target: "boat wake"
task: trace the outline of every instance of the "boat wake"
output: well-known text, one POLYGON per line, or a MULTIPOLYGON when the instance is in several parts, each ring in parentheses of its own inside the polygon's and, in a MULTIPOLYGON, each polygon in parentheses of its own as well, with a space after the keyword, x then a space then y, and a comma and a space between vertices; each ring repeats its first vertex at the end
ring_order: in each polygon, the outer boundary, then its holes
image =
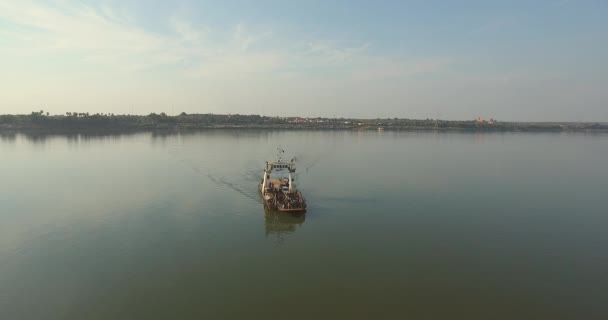
MULTIPOLYGON (((205 176, 211 181, 215 184, 220 187, 225 187, 234 191, 258 203, 263 204, 262 200, 259 197, 257 190, 250 192, 246 191, 246 189, 241 187, 236 184, 229 181, 224 178, 220 177, 209 172, 205 174, 203 170, 184 158, 179 159, 179 163, 180 162, 202 176, 205 176)), ((250 180, 258 182, 253 175, 253 170, 249 171, 251 172, 247 172, 247 176, 246 181, 250 180)))
POLYGON ((223 178, 217 177, 209 173, 207 173, 207 177, 213 182, 217 185, 222 187, 226 187, 234 191, 239 193, 244 196, 258 203, 263 204, 262 200, 261 200, 258 195, 256 191, 255 196, 249 193, 237 185, 228 181, 223 178))

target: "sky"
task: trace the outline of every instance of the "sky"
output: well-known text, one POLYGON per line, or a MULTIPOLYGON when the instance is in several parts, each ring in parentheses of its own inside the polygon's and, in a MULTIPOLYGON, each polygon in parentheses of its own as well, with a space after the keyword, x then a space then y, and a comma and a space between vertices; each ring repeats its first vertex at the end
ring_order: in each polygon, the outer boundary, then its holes
POLYGON ((432 118, 461 120, 479 117, 521 121, 608 121, 608 1, 575 0, 519 1, 373 1, 345 0, 269 1, 134 1, 0 0, 0 113, 29 113, 34 110, 44 110, 54 114, 73 112, 136 114, 161 113, 208 113, 377 118, 381 117, 432 118))

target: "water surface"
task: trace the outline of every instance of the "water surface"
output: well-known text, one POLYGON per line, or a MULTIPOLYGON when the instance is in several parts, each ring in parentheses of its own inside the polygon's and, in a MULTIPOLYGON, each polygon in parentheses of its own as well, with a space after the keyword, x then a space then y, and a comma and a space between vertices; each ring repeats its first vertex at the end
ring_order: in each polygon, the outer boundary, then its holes
POLYGON ((474 319, 600 319, 608 317, 608 135, 562 134, 503 134, 276 131, 244 131, 220 130, 186 134, 163 135, 147 133, 128 135, 96 136, 79 135, 61 136, 0 135, 0 319, 271 319, 349 318, 474 319), (264 212, 256 187, 265 161, 274 158, 276 146, 281 144, 298 162, 298 184, 308 200, 309 210, 305 215, 288 215, 264 212))

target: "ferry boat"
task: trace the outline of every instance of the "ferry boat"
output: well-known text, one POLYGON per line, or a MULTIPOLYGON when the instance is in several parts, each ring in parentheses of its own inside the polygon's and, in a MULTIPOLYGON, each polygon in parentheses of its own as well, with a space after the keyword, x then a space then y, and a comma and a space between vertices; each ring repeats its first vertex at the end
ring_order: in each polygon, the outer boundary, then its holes
POLYGON ((281 155, 285 151, 278 147, 278 161, 267 161, 265 164, 263 177, 259 186, 263 199, 265 207, 271 210, 275 210, 287 212, 303 212, 307 209, 305 199, 301 193, 294 184, 296 167, 293 159, 288 162, 283 160, 281 155))

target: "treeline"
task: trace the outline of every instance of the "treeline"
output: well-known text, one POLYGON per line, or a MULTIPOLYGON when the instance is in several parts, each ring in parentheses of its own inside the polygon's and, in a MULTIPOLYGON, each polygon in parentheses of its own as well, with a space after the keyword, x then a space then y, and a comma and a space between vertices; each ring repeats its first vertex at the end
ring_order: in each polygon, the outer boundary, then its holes
POLYGON ((272 117, 256 115, 224 114, 190 114, 182 113, 176 116, 169 116, 164 113, 144 115, 119 115, 98 113, 94 114, 74 112, 68 112, 63 115, 51 115, 41 110, 25 115, 0 115, 0 131, 95 131, 99 132, 108 131, 169 130, 204 129, 211 128, 275 128, 298 129, 343 129, 376 130, 381 128, 387 130, 464 130, 489 131, 608 131, 608 123, 567 123, 545 122, 503 122, 492 119, 488 121, 477 120, 465 121, 453 121, 433 119, 403 119, 399 118, 379 119, 326 118, 272 117))
POLYGON ((279 125, 289 123, 285 118, 271 117, 266 117, 258 115, 229 115, 207 114, 189 114, 183 113, 177 116, 169 116, 164 113, 152 113, 148 115, 119 115, 98 113, 94 114, 73 112, 68 112, 64 115, 50 115, 42 110, 26 115, 0 115, 0 130, 59 130, 130 130, 165 129, 208 128, 226 126, 250 126, 279 125))

